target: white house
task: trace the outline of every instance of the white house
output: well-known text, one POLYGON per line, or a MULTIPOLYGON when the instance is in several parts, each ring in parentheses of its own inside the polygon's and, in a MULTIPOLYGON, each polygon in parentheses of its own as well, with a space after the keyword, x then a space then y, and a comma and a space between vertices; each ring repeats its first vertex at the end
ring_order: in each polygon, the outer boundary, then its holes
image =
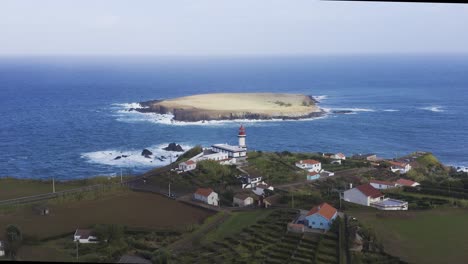
POLYGON ((76 229, 74 236, 74 240, 75 242, 84 243, 97 243, 98 241, 97 237, 93 235, 93 231, 89 229, 76 229))
POLYGON ((396 183, 397 186, 402 186, 415 187, 421 185, 417 182, 406 179, 401 178, 397 180, 396 183))
POLYGON ((248 188, 252 188, 256 186, 261 183, 262 183, 262 176, 244 175, 245 176, 240 176, 240 180, 242 184, 242 188, 244 189, 248 188))
POLYGON ((190 171, 196 168, 196 162, 195 162, 192 160, 187 160, 187 161, 179 163, 179 167, 178 165, 179 170, 184 171, 190 171))
POLYGON ((253 205, 254 201, 254 199, 249 195, 244 193, 240 193, 233 196, 233 205, 236 206, 243 207, 253 205))
POLYGON ((336 160, 346 160, 346 156, 342 153, 337 153, 332 155, 331 154, 330 158, 336 160))
POLYGON ((388 189, 397 187, 397 184, 394 182, 385 181, 375 180, 370 180, 370 182, 369 182, 372 186, 373 187, 380 190, 384 189, 388 189))
POLYGON ((344 200, 350 202, 363 205, 368 206, 373 202, 377 202, 383 200, 384 195, 370 184, 364 184, 351 189, 345 191, 344 194, 344 200))
POLYGON ((259 183, 261 184, 258 184, 254 187, 253 187, 252 191, 257 195, 262 196, 260 195, 264 195, 264 191, 267 189, 273 191, 274 189, 274 187, 272 186, 270 186, 264 183, 259 183))
POLYGON ((351 189, 345 191, 342 198, 346 201, 366 206, 370 206, 376 208, 380 210, 408 210, 408 202, 392 199, 384 198, 383 194, 369 183, 367 184, 361 185, 351 189))
POLYGON ((394 172, 407 173, 410 169, 411 171, 411 166, 410 164, 405 162, 389 161, 389 162, 391 166, 390 168, 392 172, 394 172))
POLYGON ((194 194, 193 197, 194 199, 210 205, 218 206, 219 201, 218 196, 219 195, 210 188, 198 188, 194 194))
POLYGON ((0 241, 0 257, 6 256, 5 255, 5 249, 3 241, 0 241))
POLYGON ((307 160, 301 160, 295 163, 296 166, 302 169, 305 169, 309 171, 313 171, 320 172, 321 170, 321 162, 315 160, 309 159, 307 160))

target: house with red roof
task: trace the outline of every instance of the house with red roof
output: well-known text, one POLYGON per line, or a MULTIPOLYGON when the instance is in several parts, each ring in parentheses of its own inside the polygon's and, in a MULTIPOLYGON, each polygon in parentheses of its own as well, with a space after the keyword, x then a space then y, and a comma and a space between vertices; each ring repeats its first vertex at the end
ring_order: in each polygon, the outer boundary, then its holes
POLYGON ((371 203, 376 202, 383 200, 384 196, 380 191, 375 188, 369 183, 367 184, 361 185, 351 189, 345 191, 343 196, 344 200, 350 202, 367 206, 370 206, 371 203))
POLYGON ((314 207, 306 214, 305 221, 306 225, 310 228, 329 230, 333 222, 336 218, 338 214, 337 209, 327 203, 323 203, 314 207))
POLYGON ((295 166, 299 167, 299 168, 308 170, 309 171, 314 171, 319 172, 322 170, 321 167, 321 162, 312 159, 309 159, 305 160, 301 160, 295 163, 295 166))
POLYGON ((331 154, 330 158, 336 160, 346 160, 346 156, 342 153, 337 153, 332 155, 331 154))
POLYGON ((408 202, 403 201, 389 198, 384 198, 384 195, 377 189, 372 186, 370 182, 345 191, 343 194, 343 199, 348 202, 359 204, 366 206, 370 206, 376 208, 380 210, 408 210, 408 202))
POLYGON ((187 160, 187 161, 179 163, 178 167, 180 171, 190 171, 195 169, 196 167, 196 162, 192 160, 187 160))
POLYGON ((76 229, 75 233, 74 234, 74 240, 75 242, 84 243, 97 243, 98 241, 97 237, 95 236, 93 231, 89 229, 76 229))
POLYGON ((372 186, 373 187, 380 190, 384 189, 388 189, 397 187, 397 184, 394 182, 387 181, 375 180, 370 180, 370 182, 369 182, 372 186))
POLYGON ((218 195, 217 193, 212 190, 214 189, 208 188, 198 188, 194 194, 193 195, 193 199, 211 205, 218 206, 219 202, 218 195))
POLYGON ((396 181, 396 185, 399 186, 415 187, 420 185, 419 183, 411 180, 401 178, 396 181))
POLYGON ((390 165, 391 165, 390 170, 393 172, 399 172, 402 174, 407 173, 410 169, 411 171, 411 166, 409 163, 405 162, 393 161, 389 161, 390 165))

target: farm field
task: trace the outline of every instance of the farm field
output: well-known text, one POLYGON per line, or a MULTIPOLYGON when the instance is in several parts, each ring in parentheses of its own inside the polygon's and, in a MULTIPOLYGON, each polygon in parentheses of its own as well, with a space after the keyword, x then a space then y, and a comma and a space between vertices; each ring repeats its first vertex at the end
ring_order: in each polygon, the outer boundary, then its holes
POLYGON ((115 224, 127 226, 154 229, 163 229, 182 228, 196 224, 202 223, 204 219, 214 213, 178 202, 158 195, 147 193, 134 192, 125 189, 121 189, 97 199, 85 200, 71 200, 58 203, 50 202, 48 206, 50 210, 50 215, 42 216, 32 210, 32 206, 24 206, 12 212, 0 214, 0 230, 4 230, 8 224, 15 224, 19 226, 25 235, 32 236, 40 239, 72 232, 78 227, 85 228, 97 224, 115 224))
POLYGON ((358 218, 359 221, 367 226, 372 227, 383 242, 385 250, 389 254, 400 257, 403 260, 412 263, 461 263, 459 261, 468 259, 468 230, 465 225, 468 221, 468 210, 464 209, 453 209, 445 208, 421 211, 395 212, 391 212, 382 217, 376 216, 379 212, 356 208, 349 211, 348 214, 358 218))
MULTIPOLYGON (((235 234, 231 234, 221 239, 217 239, 210 243, 204 244, 198 249, 176 256, 174 260, 177 263, 257 263, 338 263, 338 243, 337 234, 330 232, 324 235, 316 234, 301 234, 291 233, 286 231, 286 225, 298 214, 293 210, 282 210, 271 211, 268 216, 261 220, 257 220, 249 223, 243 222, 246 226, 241 229, 235 234)), ((224 228, 232 225, 226 220, 224 228)), ((213 231, 218 232, 223 229, 223 224, 220 229, 213 231)), ((248 217, 244 216, 237 216, 238 219, 242 217, 248 217)))
MULTIPOLYGON (((52 180, 45 181, 45 180, 22 179, 8 178, 0 178, 0 201, 10 199, 43 194, 50 193, 53 191, 52 180)), ((56 192, 87 186, 98 184, 106 184, 114 182, 119 182, 120 178, 94 177, 89 179, 66 181, 55 181, 55 188, 56 192)), ((128 178, 125 175, 124 178, 128 178)))
POLYGON ((269 215, 274 211, 268 210, 255 210, 253 211, 237 212, 233 212, 227 220, 223 222, 220 226, 208 234, 204 236, 204 241, 209 241, 218 240, 230 235, 238 234, 244 228, 254 224, 258 221, 265 219, 269 215))

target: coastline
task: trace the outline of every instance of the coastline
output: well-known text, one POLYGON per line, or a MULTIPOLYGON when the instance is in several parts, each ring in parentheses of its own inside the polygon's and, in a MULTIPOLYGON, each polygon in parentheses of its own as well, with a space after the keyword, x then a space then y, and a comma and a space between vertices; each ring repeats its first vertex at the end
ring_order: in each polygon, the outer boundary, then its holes
POLYGON ((326 112, 317 106, 318 101, 311 96, 299 94, 265 93, 220 93, 216 94, 206 94, 196 95, 164 100, 153 100, 144 102, 140 102, 141 108, 130 108, 129 111, 136 111, 143 113, 172 114, 174 121, 184 121, 186 122, 235 120, 239 119, 256 120, 269 120, 273 119, 288 120, 295 120, 307 118, 311 118, 323 116, 326 112))

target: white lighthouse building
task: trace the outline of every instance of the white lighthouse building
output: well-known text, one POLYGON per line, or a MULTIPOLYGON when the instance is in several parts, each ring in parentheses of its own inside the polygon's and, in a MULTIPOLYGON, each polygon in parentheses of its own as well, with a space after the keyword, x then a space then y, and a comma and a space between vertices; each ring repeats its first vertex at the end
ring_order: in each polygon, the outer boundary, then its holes
POLYGON ((238 138, 239 144, 240 145, 236 146, 225 144, 215 144, 211 146, 211 150, 214 152, 219 153, 226 153, 231 161, 233 163, 237 163, 242 160, 244 160, 247 156, 246 136, 245 129, 245 128, 242 124, 239 129, 238 138))
POLYGON ((204 148, 202 152, 197 155, 193 157, 188 161, 179 164, 179 171, 187 171, 196 167, 196 163, 203 160, 211 160, 219 162, 221 164, 229 165, 230 164, 236 164, 244 162, 247 157, 246 135, 245 128, 242 124, 239 129, 238 138, 238 145, 220 144, 215 144, 210 147, 212 148, 204 148), (192 162, 191 167, 187 167, 187 162, 192 162))
POLYGON ((239 145, 239 147, 244 148, 246 148, 246 134, 245 129, 242 124, 239 129, 238 139, 239 145))

